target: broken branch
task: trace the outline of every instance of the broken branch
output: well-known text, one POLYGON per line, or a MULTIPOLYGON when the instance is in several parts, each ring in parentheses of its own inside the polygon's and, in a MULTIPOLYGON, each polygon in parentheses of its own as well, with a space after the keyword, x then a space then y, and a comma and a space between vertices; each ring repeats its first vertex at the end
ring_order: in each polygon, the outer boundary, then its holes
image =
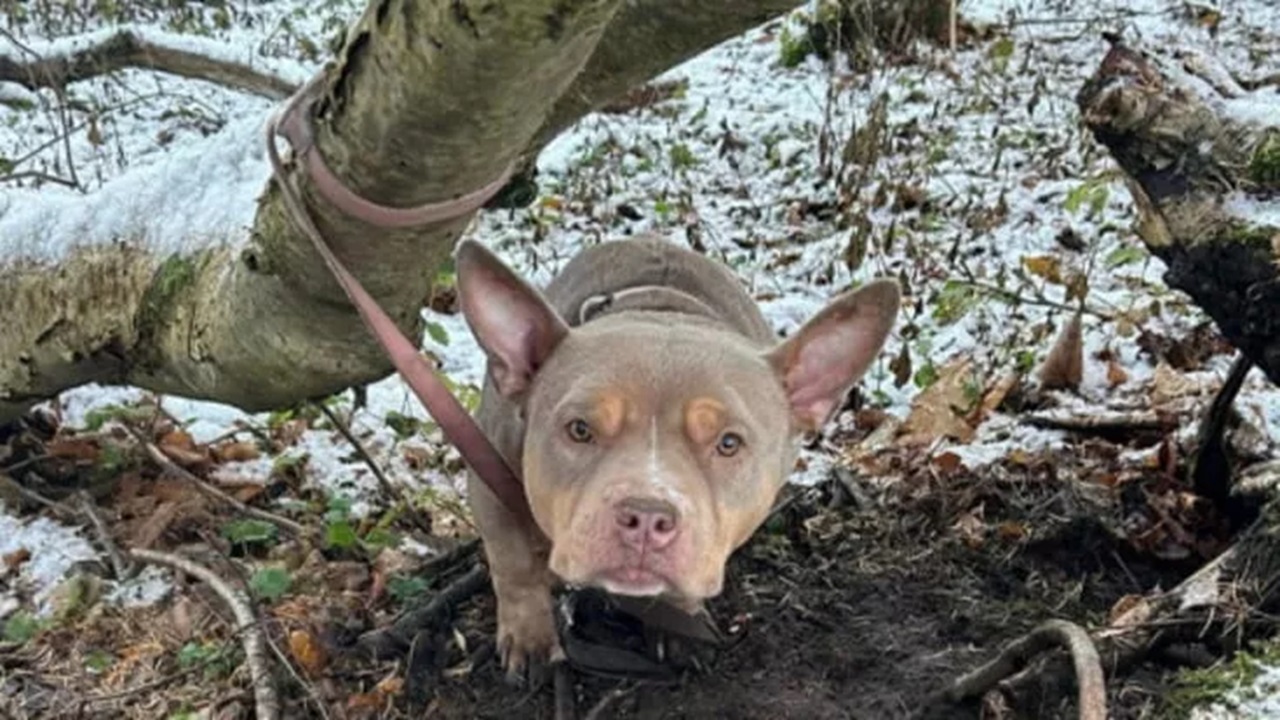
POLYGON ((293 92, 295 85, 283 79, 254 69, 243 64, 220 60, 189 51, 163 46, 140 37, 126 29, 111 36, 99 43, 68 54, 37 58, 28 62, 17 61, 10 57, 0 56, 0 80, 16 83, 30 90, 45 89, 63 90, 69 84, 130 68, 148 69, 193 79, 204 80, 271 99, 283 99, 293 92))
POLYGON ((256 710, 255 716, 261 720, 275 720, 280 717, 280 703, 269 672, 267 643, 245 593, 231 587, 212 571, 188 559, 172 554, 136 548, 129 551, 130 555, 140 561, 164 566, 189 575, 207 584, 231 609, 237 625, 237 633, 241 635, 246 660, 252 680, 256 710))

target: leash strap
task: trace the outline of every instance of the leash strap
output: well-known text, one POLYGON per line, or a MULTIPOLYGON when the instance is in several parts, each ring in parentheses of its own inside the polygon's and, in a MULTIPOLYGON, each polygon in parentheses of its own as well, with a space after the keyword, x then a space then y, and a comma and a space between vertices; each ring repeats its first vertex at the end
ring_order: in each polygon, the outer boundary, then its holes
POLYGON ((522 483, 472 418, 423 359, 416 345, 409 341, 392 320, 332 252, 304 206, 297 182, 287 174, 274 137, 281 135, 293 146, 295 159, 309 174, 322 196, 347 213, 376 227, 400 227, 434 223, 456 218, 477 210, 505 184, 510 168, 499 179, 480 190, 449 201, 408 209, 385 208, 363 199, 343 186, 325 165, 314 143, 309 111, 318 94, 322 72, 301 88, 271 119, 267 128, 267 151, 289 216, 308 238, 396 368, 467 463, 505 505, 522 520, 532 520, 522 483))

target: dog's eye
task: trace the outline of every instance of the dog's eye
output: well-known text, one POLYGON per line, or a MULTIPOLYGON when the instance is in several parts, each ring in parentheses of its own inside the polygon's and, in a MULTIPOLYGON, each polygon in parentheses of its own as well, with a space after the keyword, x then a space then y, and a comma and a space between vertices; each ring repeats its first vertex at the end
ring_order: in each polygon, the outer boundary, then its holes
POLYGON ((574 442, 583 443, 588 443, 592 441, 594 437, 590 426, 585 420, 579 418, 570 421, 566 426, 566 430, 569 436, 574 442))
POLYGON ((721 436, 716 447, 717 452, 722 456, 729 457, 735 455, 744 443, 743 439, 740 435, 730 432, 721 436))

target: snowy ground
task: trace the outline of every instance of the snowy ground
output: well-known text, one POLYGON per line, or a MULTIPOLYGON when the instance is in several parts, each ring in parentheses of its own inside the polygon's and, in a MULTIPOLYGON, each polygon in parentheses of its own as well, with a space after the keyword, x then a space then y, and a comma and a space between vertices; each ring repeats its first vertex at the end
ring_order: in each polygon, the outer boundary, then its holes
MULTIPOLYGON (((539 160, 541 197, 527 210, 484 214, 470 231, 537 282, 545 282, 579 247, 653 228, 703 248, 736 269, 780 333, 790 331, 846 285, 884 274, 900 278, 912 305, 864 387, 869 397, 899 419, 907 416, 916 394, 955 359, 970 358, 984 382, 1039 364, 1066 316, 1066 283, 1086 278, 1086 373, 1077 406, 1142 406, 1162 384, 1139 336, 1180 336, 1205 318, 1160 282, 1163 269, 1132 234, 1133 205, 1114 165, 1079 125, 1073 96, 1106 52, 1102 30, 1118 30, 1145 43, 1197 47, 1221 57, 1243 77, 1280 72, 1280 5, 1263 0, 1224 3, 1217 37, 1183 14, 1183 4, 1148 0, 1071 2, 982 0, 960 5, 968 20, 1008 29, 955 53, 929 50, 926 62, 856 73, 809 58, 794 68, 780 66, 783 25, 769 24, 666 73, 683 87, 673 98, 626 114, 589 116, 545 150, 539 160), (830 172, 852 132, 867 125, 874 101, 887 97, 885 132, 868 171, 839 183, 830 172)), ((245 226, 268 172, 257 133, 272 106, 267 100, 193 81, 131 71, 75 85, 70 94, 97 113, 73 113, 68 144, 52 96, 0 85, 0 157, 24 170, 68 178, 118 205, 116 213, 83 213, 81 191, 30 179, 0 183, 0 244, 5 258, 54 259, 73 242, 105 242, 122 229, 148 221, 147 240, 179 252, 218 229, 245 226), (195 159, 203 169, 186 183, 169 182, 195 159)), ((148 38, 246 62, 296 81, 318 65, 343 13, 351 17, 358 2, 253 4, 220 30, 207 7, 182 23, 162 14, 136 21, 148 38), (202 21, 212 28, 200 38, 181 31, 202 21)), ((397 482, 457 489, 458 475, 409 469, 404 445, 439 443, 430 433, 401 439, 387 423, 389 413, 425 417, 397 377, 375 384, 352 421, 372 454, 397 482)), ((25 547, 33 556, 10 586, 42 599, 75 561, 94 555, 81 529, 0 513, 0 556, 25 547)), ((308 456, 307 481, 371 504, 378 497, 375 479, 334 430, 309 430, 288 453, 308 456)), ((1060 433, 1033 429, 997 414, 953 450, 971 466, 1062 440, 1060 433)), ((444 333, 426 344, 456 381, 477 384, 483 361, 460 317, 425 313, 444 333)), ((222 435, 239 423, 264 425, 268 416, 249 416, 229 407, 169 397, 160 400, 200 442, 222 435)), ((143 399, 140 389, 88 386, 65 393, 56 401, 70 426, 81 426, 93 410, 143 399)), ((22 47, 0 36, 0 55, 46 54, 73 47, 65 35, 96 30, 68 22, 62 28, 10 27, 22 47)), ((1266 438, 1280 437, 1280 394, 1255 371, 1238 404, 1266 438)), ((1196 402, 1207 402, 1231 358, 1218 355, 1204 369, 1185 374, 1196 402)), ((813 452, 795 482, 813 482, 829 469, 832 452, 813 452)), ((270 459, 222 466, 222 474, 266 474, 270 459)), ((1247 715, 1280 709, 1263 702, 1242 708, 1247 715)), ((0 614, 11 612, 15 602, 0 595, 0 614)), ((1276 685, 1274 670, 1259 681, 1276 685)))

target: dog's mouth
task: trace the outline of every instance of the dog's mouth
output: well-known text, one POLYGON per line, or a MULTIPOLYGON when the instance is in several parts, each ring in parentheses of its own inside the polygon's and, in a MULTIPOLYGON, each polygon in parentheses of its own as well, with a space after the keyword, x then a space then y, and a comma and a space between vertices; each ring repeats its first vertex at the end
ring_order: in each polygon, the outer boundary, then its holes
POLYGON ((634 566, 622 566, 598 573, 594 579, 594 583, 611 594, 644 597, 661 595, 670 591, 673 585, 665 576, 646 568, 634 566))

